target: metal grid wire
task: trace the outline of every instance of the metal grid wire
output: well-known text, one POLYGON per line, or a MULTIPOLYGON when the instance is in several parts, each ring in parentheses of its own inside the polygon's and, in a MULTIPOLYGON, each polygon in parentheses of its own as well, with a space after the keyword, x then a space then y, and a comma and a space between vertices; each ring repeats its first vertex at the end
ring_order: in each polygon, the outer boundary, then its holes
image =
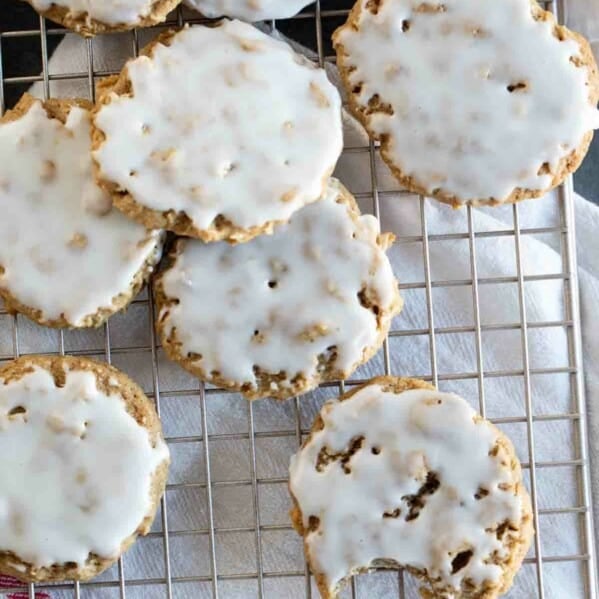
MULTIPOLYGON (((564 566, 564 576, 583 584, 585 597, 596 598, 596 560, 593 538, 582 361, 572 187, 570 179, 558 190, 559 215, 554 223, 531 227, 522 225, 522 207, 510 207, 513 226, 495 231, 477 230, 475 210, 466 208, 464 233, 429 232, 426 198, 414 198, 420 214, 420 231, 397 242, 420 245, 423 265, 423 280, 401 284, 402 294, 424 293, 427 310, 422 328, 392 330, 380 355, 381 374, 417 375, 446 390, 470 383, 470 396, 478 397, 480 413, 489 415, 492 399, 486 391, 495 379, 513 378, 522 384, 524 402, 522 412, 490 418, 509 433, 520 426, 522 443, 519 450, 532 499, 537 535, 522 569, 532 569, 532 582, 525 590, 516 585, 510 597, 555 597, 545 580, 546 569, 564 566), (526 286, 538 282, 557 282, 563 286, 564 318, 549 322, 528 322, 526 286), (527 273, 523 265, 523 238, 552 235, 559 239, 562 267, 558 273, 527 273), (430 246, 445 242, 468 243, 470 258, 470 275, 462 280, 435 277, 430 246), (481 314, 483 286, 508 285, 516 286, 519 318, 512 322, 487 324, 481 314), (470 288, 473 323, 459 326, 440 323, 434 301, 435 288, 470 288), (568 363, 550 367, 532 366, 529 339, 536 329, 563 328, 568 363), (516 260, 514 277, 480 277, 477 268, 477 254, 487 250, 487 242, 506 237, 513 239, 516 260), (490 371, 483 362, 486 336, 506 332, 520 336, 522 366, 490 371), (471 335, 476 351, 476 367, 469 372, 443 372, 439 365, 437 348, 448 337, 471 335), (570 396, 560 413, 537 414, 533 406, 535 377, 563 376, 569 380, 570 396), (571 455, 566 459, 537 459, 535 437, 542 435, 545 423, 563 423, 571 433, 571 455), (393 342, 409 337, 426 340, 420 362, 426 365, 422 373, 392 372, 393 342), (569 472, 575 495, 562 505, 546 506, 539 481, 544 472, 569 472), (548 555, 543 544, 544 519, 558 527, 562 516, 572 524, 564 535, 578 536, 577 551, 561 555, 548 555)), ((263 507, 272 495, 286 496, 286 473, 284 467, 278 476, 264 476, 262 463, 277 452, 283 465, 299 444, 322 400, 362 381, 356 378, 341 384, 327 384, 310 398, 276 404, 266 401, 255 404, 191 379, 163 376, 177 367, 165 361, 154 332, 154 308, 150 291, 136 299, 126 314, 116 316, 99 331, 87 333, 65 331, 47 332, 19 316, 10 315, 0 306, 0 330, 11 331, 12 348, 0 348, 0 361, 31 353, 84 354, 118 364, 124 362, 155 403, 159 414, 168 412, 178 424, 164 431, 175 461, 185 453, 197 467, 197 475, 172 476, 152 533, 134 546, 140 557, 151 554, 156 558, 139 572, 126 573, 133 560, 128 553, 108 573, 89 583, 25 586, 21 597, 84 597, 305 597, 318 596, 301 555, 301 547, 284 515, 275 516, 263 507), (290 542, 295 543, 297 567, 285 567, 272 558, 280 546, 282 554, 290 542), (225 400, 232 424, 222 427, 211 418, 212 406, 225 400), (221 508, 225 494, 237 505, 249 505, 249 521, 240 521, 234 508, 223 515, 221 508), (231 543, 243 548, 247 542, 248 563, 232 562, 223 552, 231 543), (203 501, 202 523, 186 521, 188 501, 203 501), (191 563, 182 568, 182 556, 191 557, 191 563), (227 474, 221 460, 232 468, 227 474), (191 494, 184 500, 178 495, 191 494)), ((48 43, 66 32, 40 17, 39 26, 28 30, 0 32, 0 110, 5 110, 5 97, 15 88, 41 81, 44 95, 49 98, 54 80, 86 80, 91 100, 98 79, 114 73, 94 69, 94 40, 83 40, 88 66, 80 72, 54 74, 49 70, 48 43), (42 73, 3 74, 3 47, 38 39, 42 73)), ((312 44, 321 64, 334 61, 329 40, 330 32, 346 18, 350 1, 320 0, 292 20, 268 24, 292 36, 300 30, 302 44, 312 44)), ((356 196, 372 202, 372 212, 378 216, 389 197, 399 192, 381 189, 377 181, 377 147, 372 143, 363 147, 346 148, 346 152, 370 155, 370 190, 356 196)), ((350 597, 377 597, 377 573, 354 580, 347 592, 350 597)), ((417 596, 408 574, 382 572, 401 598, 417 596)), ((197 16, 178 9, 166 26, 202 21, 197 16)), ((130 34, 131 56, 139 51, 138 31, 130 34)), ((561 2, 545 2, 546 6, 562 17, 561 2)), ((0 589, 0 593, 16 593, 13 587, 0 589)))

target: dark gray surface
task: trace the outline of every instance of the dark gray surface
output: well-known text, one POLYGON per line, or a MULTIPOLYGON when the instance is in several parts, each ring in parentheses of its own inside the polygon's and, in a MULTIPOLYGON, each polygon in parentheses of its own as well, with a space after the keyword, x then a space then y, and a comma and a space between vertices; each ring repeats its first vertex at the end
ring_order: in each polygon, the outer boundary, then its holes
POLYGON ((589 151, 583 163, 574 176, 574 186, 576 191, 581 195, 599 205, 599 130, 595 135, 589 151))
MULTIPOLYGON (((41 72, 42 68, 40 57, 39 38, 29 37, 19 40, 3 39, 2 51, 4 76, 32 75, 41 72)), ((574 177, 574 190, 599 206, 599 133, 594 139, 587 157, 574 177)), ((0 11, 0 32, 23 29, 38 29, 39 20, 36 14, 28 5, 17 0, 0 0, 2 7, 0 11)), ((279 21, 279 28, 293 39, 310 47, 314 47, 313 24, 299 20, 279 21)), ((343 17, 326 18, 323 24, 323 38, 325 42, 324 54, 333 53, 329 39, 334 29, 345 21, 343 17)), ((8 85, 5 90, 5 106, 10 109, 29 85, 8 85)), ((352 6, 353 0, 322 0, 322 5, 329 9, 346 9, 352 6)), ((49 52, 51 53, 60 40, 61 36, 49 36, 49 52)))

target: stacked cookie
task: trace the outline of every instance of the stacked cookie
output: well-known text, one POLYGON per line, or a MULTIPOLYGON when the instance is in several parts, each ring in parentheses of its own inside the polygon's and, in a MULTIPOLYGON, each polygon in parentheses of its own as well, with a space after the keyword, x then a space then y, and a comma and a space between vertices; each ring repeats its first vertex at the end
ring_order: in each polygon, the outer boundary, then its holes
POLYGON ((308 391, 322 382, 349 378, 352 372, 378 350, 402 304, 395 279, 385 252, 393 239, 392 235, 380 235, 377 220, 369 215, 361 215, 353 197, 337 180, 331 179, 323 199, 295 213, 287 224, 279 226, 271 236, 262 236, 247 243, 233 246, 222 242, 208 245, 192 240, 180 240, 171 253, 170 265, 157 280, 158 327, 166 353, 194 374, 219 386, 242 392, 247 398, 272 397, 283 399, 308 391))
POLYGON ((283 399, 312 389, 322 381, 346 378, 378 349, 402 303, 386 252, 394 236, 381 234, 375 217, 361 215, 352 194, 330 177, 343 147, 340 96, 323 71, 279 41, 240 21, 224 21, 212 27, 201 26, 163 33, 119 74, 100 83, 92 122, 89 103, 71 100, 41 102, 27 96, 3 119, 0 136, 2 190, 0 204, 11 218, 5 220, 4 238, 15 240, 0 249, 0 294, 10 310, 22 312, 42 324, 59 327, 97 326, 130 302, 159 259, 164 230, 189 238, 176 243, 169 265, 157 282, 159 328, 167 353, 200 378, 242 392, 249 398, 269 396, 283 399))
POLYGON ((165 21, 170 11, 180 4, 181 0, 25 0, 38 12, 43 16, 56 22, 84 36, 91 36, 101 33, 116 31, 124 31, 139 27, 146 27, 165 21))
POLYGON ((94 119, 93 152, 98 180, 124 214, 149 227, 160 227, 189 238, 176 243, 169 264, 157 282, 158 328, 167 354, 202 379, 241 392, 250 399, 268 396, 283 399, 316 387, 321 381, 346 378, 379 348, 401 303, 386 251, 393 237, 381 234, 374 217, 361 216, 353 196, 330 177, 343 146, 340 97, 323 71, 291 50, 289 46, 239 21, 224 21, 214 27, 199 27, 163 34, 117 76, 102 83, 94 119), (209 81, 210 94, 202 93, 209 81))
POLYGON ((99 102, 94 119, 93 152, 100 184, 110 192, 117 208, 148 227, 158 227, 206 241, 245 242, 260 234, 271 233, 276 224, 287 222, 293 213, 321 197, 343 147, 339 94, 326 77, 325 72, 292 51, 290 47, 239 21, 224 21, 213 27, 194 27, 163 34, 142 51, 142 57, 128 62, 119 76, 104 81, 99 90, 99 102), (281 82, 280 73, 286 73, 285 81, 281 82))
POLYGON ((0 121, 0 209, 4 217, 0 220, 0 296, 9 310, 21 312, 43 325, 74 328, 100 325, 111 315, 128 305, 147 279, 161 256, 163 234, 157 230, 151 230, 128 219, 113 206, 111 196, 99 187, 94 178, 90 151, 91 103, 79 100, 50 100, 44 103, 26 95, 0 121))
MULTIPOLYGON (((353 195, 331 176, 343 146, 340 96, 321 70, 286 45, 239 21, 225 21, 210 27, 201 26, 163 33, 119 74, 100 83, 96 106, 80 99, 40 101, 26 95, 0 122, 0 205, 6 217, 0 225, 5 242, 0 250, 0 294, 8 311, 19 312, 46 326, 77 328, 98 326, 127 306, 159 262, 166 233, 184 236, 175 242, 167 266, 156 283, 158 327, 168 354, 202 379, 242 392, 249 399, 268 396, 282 399, 308 391, 323 381, 345 378, 377 351, 402 303, 386 252, 394 238, 381 232, 376 218, 361 214, 353 195)), ((7 468, 18 468, 18 454, 30 455, 16 485, 1 484, 0 570, 26 580, 88 579, 110 566, 138 535, 147 533, 165 484, 168 456, 156 416, 140 389, 116 370, 83 359, 30 357, 8 364, 0 374, 0 445, 18 447, 7 468), (29 498, 40 484, 46 485, 52 497, 44 508, 29 498), (38 453, 41 446, 50 447, 51 460, 38 453), (93 453, 105 455, 92 469, 93 453), (117 502, 129 507, 115 515, 117 502), (69 526, 58 525, 70 511, 69 526)))

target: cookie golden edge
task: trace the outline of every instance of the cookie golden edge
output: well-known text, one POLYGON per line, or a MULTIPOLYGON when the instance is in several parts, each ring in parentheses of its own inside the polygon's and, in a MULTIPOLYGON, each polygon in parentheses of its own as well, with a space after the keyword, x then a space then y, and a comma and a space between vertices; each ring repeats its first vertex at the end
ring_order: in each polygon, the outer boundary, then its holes
MULTIPOLYGON (((93 373, 99 390, 105 393, 117 393, 123 399, 127 413, 134 418, 138 425, 147 430, 152 446, 163 441, 162 427, 155 409, 140 387, 126 375, 110 365, 85 358, 66 356, 49 356, 33 355, 19 358, 0 366, 0 385, 18 381, 38 367, 50 372, 58 386, 64 381, 67 371, 83 371, 93 373)), ((0 573, 12 576, 24 582, 56 582, 68 580, 86 581, 98 575, 118 560, 121 555, 127 551, 139 536, 144 536, 148 534, 165 490, 170 462, 168 458, 159 464, 152 475, 150 490, 150 507, 133 533, 121 541, 119 555, 112 558, 106 558, 90 553, 84 565, 80 566, 71 563, 55 564, 49 567, 37 568, 14 553, 0 550, 0 573)))
MULTIPOLYGON (((359 33, 362 10, 362 0, 357 0, 350 12, 346 23, 338 28, 333 35, 333 44, 336 51, 338 68, 342 82, 346 92, 350 111, 366 130, 371 138, 380 142, 380 154, 394 176, 406 190, 425 196, 431 197, 454 208, 460 208, 466 206, 497 206, 505 204, 513 204, 524 200, 541 198, 564 181, 568 175, 575 172, 584 160, 594 135, 592 129, 585 134, 578 147, 560 160, 550 185, 541 191, 523 188, 515 188, 506 199, 501 201, 491 198, 462 201, 458 196, 447 193, 442 190, 429 192, 423 182, 404 173, 394 162, 390 152, 390 140, 384 136, 377 136, 370 130, 368 122, 369 118, 352 93, 352 86, 349 80, 351 69, 345 49, 340 39, 341 32, 349 28, 359 33)), ((553 26, 553 35, 559 40, 573 40, 578 44, 582 60, 579 68, 586 68, 587 77, 589 104, 594 107, 599 101, 599 70, 590 43, 580 34, 558 24, 554 15, 550 12, 545 10, 534 0, 530 0, 531 13, 535 20, 550 21, 553 26)))
MULTIPOLYGON (((154 278, 154 295, 157 307, 156 329, 167 356, 186 370, 198 378, 222 388, 241 393, 249 400, 268 398, 283 400, 305 393, 315 388, 321 383, 348 379, 357 368, 368 361, 379 351, 389 331, 393 318, 401 312, 403 305, 396 280, 394 287, 394 297, 388 310, 383 310, 376 292, 372 288, 364 287, 364 306, 372 311, 376 318, 378 335, 376 341, 370 346, 364 349, 361 359, 345 371, 327 366, 313 378, 298 376, 288 381, 286 373, 274 373, 262 371, 257 372, 258 384, 255 390, 248 383, 243 384, 224 378, 218 373, 209 373, 194 364, 193 359, 182 355, 180 350, 181 344, 174 329, 168 336, 165 327, 168 312, 162 313, 162 310, 177 302, 177 298, 169 297, 165 292, 163 278, 181 252, 186 240, 178 240, 169 254, 166 267, 154 278), (283 388, 277 384, 284 380, 288 385, 283 388)), ((354 223, 362 215, 354 197, 343 185, 339 184, 339 194, 336 202, 344 204, 354 223)), ((377 246, 385 252, 392 244, 395 238, 391 233, 380 233, 377 239, 377 246)))
POLYGON ((128 31, 135 28, 150 27, 164 22, 170 12, 180 4, 182 0, 154 0, 151 11, 146 17, 140 16, 137 22, 131 24, 125 23, 112 25, 90 17, 84 12, 74 14, 66 7, 53 4, 48 10, 38 11, 33 4, 32 0, 24 0, 34 8, 38 14, 75 32, 84 37, 92 37, 98 34, 128 31))
MULTIPOLYGON (((501 448, 510 459, 510 466, 515 482, 515 494, 519 497, 522 508, 522 519, 519 534, 508 546, 508 558, 501 563, 502 577, 498 585, 484 587, 466 595, 457 596, 457 599, 493 599, 505 593, 512 586, 514 578, 521 566, 534 537, 533 514, 531 500, 522 480, 521 466, 512 443, 506 435, 492 423, 477 414, 477 421, 485 421, 497 435, 496 446, 501 448)), ((401 565, 393 560, 378 559, 373 566, 355 569, 332 590, 326 576, 315 568, 307 540, 308 531, 303 524, 303 514, 289 482, 288 487, 292 502, 290 517, 294 529, 304 540, 304 553, 318 587, 322 599, 336 599, 343 586, 355 575, 369 572, 380 566, 397 568, 401 565)), ((388 376, 378 376, 338 397, 338 401, 346 401, 365 388, 374 385, 379 385, 385 391, 390 391, 398 395, 408 390, 425 390, 436 391, 436 387, 422 380, 413 378, 388 376)), ((438 596, 431 588, 431 581, 423 570, 408 567, 407 570, 419 580, 428 585, 419 589, 422 599, 433 599, 438 596)), ((308 435, 302 444, 302 450, 312 439, 313 435, 324 428, 324 423, 319 412, 308 435)))
MULTIPOLYGON (((113 315, 126 309, 134 298, 148 281, 160 259, 162 240, 157 245, 156 250, 149 255, 140 269, 135 273, 128 290, 113 297, 110 306, 101 308, 96 313, 88 315, 77 326, 62 315, 57 319, 50 319, 46 317, 41 309, 31 307, 23 303, 12 295, 9 288, 0 286, 0 297, 4 302, 7 312, 14 314, 21 313, 33 321, 43 326, 60 329, 80 329, 100 327, 113 315)), ((62 124, 66 123, 70 110, 75 106, 92 112, 93 104, 86 99, 60 99, 44 100, 42 105, 49 118, 59 120, 62 124)), ((15 107, 0 118, 0 124, 18 120, 27 114, 33 105, 40 100, 26 93, 21 98, 15 107)), ((0 263, 0 275, 3 267, 0 263)))
MULTIPOLYGON (((288 222, 288 220, 270 220, 260 225, 246 228, 238 226, 222 215, 218 215, 207 229, 196 227, 186 212, 172 210, 162 211, 153 209, 138 203, 133 195, 103 175, 98 161, 94 159, 94 171, 98 184, 111 195, 115 206, 131 218, 151 229, 164 229, 181 236, 196 238, 205 242, 226 241, 233 244, 246 242, 260 235, 273 233, 276 226, 288 222)), ((96 88, 97 94, 97 103, 93 113, 97 114, 103 107, 111 103, 113 94, 119 97, 134 97, 132 86, 126 64, 120 74, 107 77, 99 82, 96 88)), ((174 37, 184 29, 170 29, 163 32, 140 51, 140 55, 152 58, 154 50, 160 45, 169 47, 174 37)), ((98 150, 106 140, 106 135, 97 125, 94 118, 92 129, 92 152, 98 150)), ((328 181, 333 172, 334 166, 329 171, 324 173, 321 182, 321 195, 313 201, 321 199, 325 194, 328 181)), ((208 27, 217 27, 224 21, 222 20, 204 25, 208 27)))

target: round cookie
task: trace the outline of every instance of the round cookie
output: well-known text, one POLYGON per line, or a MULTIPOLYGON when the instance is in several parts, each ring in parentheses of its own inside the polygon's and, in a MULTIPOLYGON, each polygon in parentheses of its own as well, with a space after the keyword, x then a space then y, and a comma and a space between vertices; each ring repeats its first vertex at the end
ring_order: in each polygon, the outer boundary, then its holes
POLYGON ((83 358, 29 356, 4 364, 0 371, 0 572, 28 581, 88 580, 110 566, 141 535, 148 534, 166 483, 170 453, 163 440, 160 423, 152 405, 139 387, 125 375, 113 367, 83 358))
POLYGON ((25 0, 41 15, 58 23, 86 37, 111 31, 124 31, 139 27, 148 27, 165 21, 169 14, 182 0, 25 0))
POLYGON ((207 245, 194 240, 180 240, 172 253, 170 266, 156 281, 156 294, 159 311, 157 325, 166 353, 196 376, 225 388, 240 391, 249 399, 268 397, 283 399, 308 391, 324 381, 344 379, 376 352, 382 343, 392 320, 403 306, 385 249, 392 243, 393 235, 379 233, 379 222, 371 215, 361 216, 354 199, 336 180, 331 180, 326 197, 295 214, 287 225, 280 226, 272 236, 262 236, 244 244, 233 246, 224 242, 207 245))
POLYGON ((57 327, 87 327, 100 325, 112 314, 124 308, 138 292, 160 258, 162 235, 128 219, 112 206, 111 197, 95 183, 90 150, 91 105, 83 100, 50 100, 44 103, 25 94, 14 110, 0 119, 0 279, 0 294, 9 310, 21 312, 41 324, 57 327))
POLYGON ((120 76, 104 83, 94 122, 94 153, 100 183, 113 194, 115 204, 124 212, 149 227, 159 227, 207 241, 225 240, 236 243, 273 230, 274 224, 286 222, 296 210, 320 198, 342 149, 341 101, 337 91, 327 78, 325 72, 295 53, 286 43, 272 38, 246 23, 225 20, 212 27, 196 26, 165 34, 143 51, 143 56, 128 62, 120 76))
POLYGON ((521 468, 511 443, 494 425, 480 417, 463 399, 454 394, 442 393, 421 380, 380 376, 342 396, 339 401, 324 405, 300 451, 291 460, 289 485, 294 504, 291 515, 294 526, 303 537, 306 556, 323 599, 337 598, 342 583, 351 576, 378 566, 404 567, 423 582, 420 594, 426 598, 491 599, 507 591, 531 543, 533 534, 531 502, 522 482, 521 468))
POLYGON ((589 44, 584 38, 560 25, 533 0, 448 0, 429 2, 414 0, 358 0, 345 23, 333 36, 339 66, 353 112, 373 138, 381 142, 381 154, 403 187, 453 205, 494 205, 542 196, 578 167, 587 151, 595 128, 599 127, 599 75, 589 44))
POLYGON ((187 5, 195 9, 208 18, 215 18, 225 16, 251 22, 276 19, 286 19, 295 15, 315 0, 184 0, 187 5))

